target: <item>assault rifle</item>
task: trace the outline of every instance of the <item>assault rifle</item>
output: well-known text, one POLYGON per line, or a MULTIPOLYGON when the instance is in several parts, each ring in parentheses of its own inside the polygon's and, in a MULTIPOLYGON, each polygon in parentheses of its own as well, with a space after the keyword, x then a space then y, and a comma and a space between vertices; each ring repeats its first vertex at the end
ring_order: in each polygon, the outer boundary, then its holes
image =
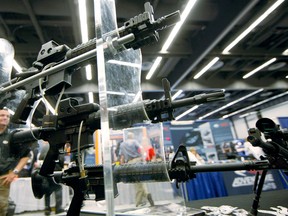
MULTIPOLYGON (((54 171, 57 160, 61 151, 66 143, 71 143, 72 152, 77 152, 78 135, 81 134, 81 150, 90 147, 89 143, 93 143, 92 135, 95 130, 100 128, 100 110, 97 104, 90 103, 80 105, 76 99, 68 98, 60 102, 58 115, 45 115, 43 118, 43 123, 41 128, 34 128, 31 130, 22 131, 15 133, 12 138, 13 143, 30 141, 34 139, 42 139, 50 142, 50 147, 39 173, 34 173, 32 180, 33 192, 37 198, 41 198, 44 194, 45 189, 40 189, 43 185, 43 176, 47 178, 46 180, 53 182, 55 174, 54 171)), ((184 106, 189 106, 223 99, 224 92, 215 92, 208 94, 202 94, 186 99, 174 101, 169 97, 164 99, 156 100, 146 100, 139 102, 117 106, 111 110, 109 116, 111 128, 118 129, 129 127, 136 123, 143 122, 143 120, 150 120, 155 123, 164 121, 173 120, 173 113, 174 109, 184 106), (145 112, 143 114, 143 107, 145 112)), ((104 178, 102 169, 95 168, 84 167, 85 173, 84 177, 80 177, 79 164, 75 167, 65 170, 63 174, 61 172, 61 182, 72 187, 74 191, 74 195, 67 215, 75 215, 75 212, 79 212, 86 192, 92 189, 100 200, 104 198, 104 187, 102 182, 104 178)), ((169 83, 167 79, 163 79, 163 84, 167 90, 169 83)), ((122 181, 121 170, 119 173, 117 181, 122 181)), ((162 176, 162 170, 157 176, 162 176)), ((170 92, 166 92, 166 95, 171 95, 170 92)), ((164 167, 159 164, 155 167, 164 167)), ((128 172, 132 175, 133 169, 128 172)), ((151 168, 146 166, 145 170, 149 169, 151 168)), ((158 177, 153 180, 161 180, 158 177)), ((174 178, 179 178, 177 174, 174 178)))
MULTIPOLYGON (((250 128, 248 131, 249 136, 247 137, 247 141, 249 141, 253 146, 262 148, 265 154, 262 158, 268 160, 271 165, 271 167, 283 169, 285 174, 288 175, 287 168, 288 170, 288 132, 280 129, 279 125, 275 124, 275 122, 268 118, 260 118, 256 123, 256 128, 250 128), (264 140, 262 137, 263 134, 264 140)), ((264 182, 266 176, 267 170, 264 170, 261 175, 258 186, 257 188, 255 184, 255 196, 250 213, 252 215, 257 215, 257 211, 261 193, 264 182)), ((259 177, 259 172, 254 181, 257 182, 259 177)))
POLYGON ((144 5, 145 11, 125 22, 123 26, 118 29, 107 33, 100 39, 95 38, 72 49, 65 44, 60 45, 54 41, 50 41, 42 45, 36 60, 30 68, 18 74, 8 82, 4 83, 0 85, 0 104, 10 96, 9 94, 17 89, 24 89, 26 93, 14 115, 12 121, 18 124, 25 124, 28 117, 31 112, 34 102, 41 97, 41 89, 45 89, 45 95, 50 95, 54 96, 59 94, 64 87, 66 89, 72 86, 71 81, 73 73, 75 69, 93 62, 95 65, 96 53, 96 45, 105 44, 105 53, 112 55, 130 48, 136 49, 159 42, 159 31, 176 24, 180 19, 180 13, 177 11, 155 20, 153 8, 148 1, 144 5), (39 84, 39 79, 43 82, 39 84))
MULTIPOLYGON (((82 66, 95 60, 97 44, 105 44, 106 49, 105 51, 106 55, 111 55, 129 48, 137 49, 146 45, 157 42, 159 38, 158 31, 175 24, 179 19, 179 12, 172 13, 155 21, 153 15, 153 9, 149 3, 145 3, 145 12, 127 21, 124 26, 112 32, 107 33, 102 39, 93 39, 86 43, 71 49, 66 45, 59 45, 53 41, 43 44, 37 58, 32 67, 20 74, 18 74, 8 83, 1 84, 0 96, 6 94, 17 89, 23 89, 27 92, 17 109, 12 119, 13 122, 19 124, 25 123, 33 108, 34 103, 42 97, 42 90, 45 89, 45 94, 55 96, 71 86, 72 74, 77 67, 82 66)), ((93 143, 92 135, 95 130, 100 128, 100 114, 99 105, 94 103, 80 104, 76 98, 67 98, 60 101, 57 110, 57 115, 47 114, 43 116, 41 127, 25 130, 15 132, 11 138, 12 143, 25 142, 41 139, 49 141, 50 147, 39 173, 35 172, 32 177, 32 185, 34 194, 37 198, 41 198, 44 194, 43 181, 50 181, 54 182, 57 177, 54 173, 55 163, 65 144, 70 143, 73 152, 81 153, 77 150, 79 145, 81 150, 90 147, 87 143, 93 143), (78 140, 78 136, 82 136, 79 144, 78 140), (41 179, 39 184, 38 179, 41 179)), ((164 79, 163 84, 165 95, 165 99, 157 100, 147 100, 124 105, 114 106, 109 112, 110 128, 119 129, 132 126, 133 124, 145 121, 158 122, 173 120, 173 111, 178 108, 198 104, 224 99, 224 92, 218 92, 207 94, 203 94, 183 100, 171 101, 170 85, 168 80, 164 79)), ((80 210, 86 192, 90 189, 90 184, 100 200, 104 198, 104 190, 103 185, 98 182, 97 173, 104 179, 102 170, 92 168, 88 173, 85 166, 83 172, 79 171, 82 164, 76 164, 75 168, 70 168, 61 173, 61 182, 66 184, 74 189, 74 195, 69 209, 67 215, 73 215, 80 210)))

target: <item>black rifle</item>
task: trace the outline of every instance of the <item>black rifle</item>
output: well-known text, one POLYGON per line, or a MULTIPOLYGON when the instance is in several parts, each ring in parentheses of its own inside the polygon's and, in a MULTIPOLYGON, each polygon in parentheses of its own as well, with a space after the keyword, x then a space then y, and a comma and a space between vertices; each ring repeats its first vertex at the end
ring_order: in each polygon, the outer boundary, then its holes
POLYGON ((96 44, 103 43, 107 43, 106 53, 111 55, 129 48, 137 49, 158 42, 159 38, 159 31, 176 24, 180 19, 180 15, 179 11, 169 14, 154 21, 154 12, 152 7, 149 2, 144 3, 145 11, 125 22, 123 26, 111 32, 106 33, 101 39, 94 38, 87 42, 71 49, 66 45, 59 45, 54 41, 50 41, 42 45, 41 49, 36 60, 31 67, 22 73, 17 74, 10 81, 0 85, 0 104, 8 99, 11 93, 17 89, 26 89, 26 94, 12 117, 12 122, 19 124, 25 124, 35 101, 41 98, 41 89, 46 89, 44 94, 54 96, 60 93, 63 88, 67 89, 71 86, 72 72, 79 67, 91 63, 95 64, 96 48, 96 44), (39 79, 44 77, 43 81, 39 86, 39 79), (103 41, 108 38, 112 38, 112 41, 103 41))
MULTIPOLYGON (((37 198, 42 198, 44 189, 39 189, 42 184, 43 179, 38 175, 46 177, 52 182, 54 181, 54 169, 60 153, 66 143, 71 143, 72 152, 77 152, 77 140, 80 132, 81 136, 81 150, 91 146, 86 143, 93 143, 92 138, 93 133, 96 129, 100 129, 100 116, 99 105, 90 103, 79 105, 77 99, 69 98, 61 101, 58 115, 45 115, 43 118, 43 123, 41 128, 34 128, 31 130, 20 131, 13 134, 12 143, 27 142, 35 139, 42 139, 50 142, 50 147, 39 173, 35 173, 32 177, 32 181, 34 189, 33 192, 37 198), (82 126, 80 128, 80 122, 83 122, 82 126)), ((201 94, 187 99, 172 101, 170 91, 169 83, 167 79, 163 79, 163 84, 165 87, 165 94, 168 98, 157 100, 147 100, 135 103, 117 106, 113 108, 109 115, 110 124, 111 128, 118 129, 129 127, 136 123, 140 123, 144 120, 151 120, 155 123, 174 119, 173 114, 174 109, 213 101, 223 99, 224 92, 216 92, 208 94, 201 94), (143 112, 143 107, 145 112, 143 115, 137 115, 143 112)), ((87 173, 80 177, 79 166, 79 164, 74 168, 64 171, 62 182, 72 187, 74 191, 74 195, 67 215, 74 215, 80 209, 85 195, 90 185, 98 198, 102 200, 104 196, 103 185, 98 182, 103 181, 103 175, 102 170, 92 169, 87 173), (96 178, 95 173, 101 176, 100 180, 96 178)), ((159 173, 160 177, 163 174, 159 173)), ((155 180, 159 180, 157 177, 155 180)))
MULTIPOLYGON (((273 169, 273 167, 268 160, 258 161, 251 161, 239 163, 202 165, 196 165, 196 162, 190 162, 188 156, 187 151, 185 146, 180 145, 172 161, 164 162, 139 163, 135 164, 113 165, 113 171, 114 195, 116 198, 118 194, 117 187, 117 183, 121 182, 126 183, 131 183, 149 181, 149 182, 153 181, 162 182, 167 181, 167 178, 171 180, 176 180, 178 187, 178 183, 185 182, 196 177, 196 173, 205 172, 225 171, 246 170, 262 170, 273 169)), ((74 215, 81 210, 82 203, 85 197, 86 193, 92 192, 95 193, 95 200, 98 201, 105 199, 104 174, 103 165, 89 166, 85 166, 85 177, 84 179, 79 171, 79 167, 75 165, 61 172, 54 172, 53 177, 44 178, 36 172, 33 173, 32 180, 32 187, 35 197, 40 198, 50 189, 44 186, 42 182, 47 181, 65 184, 72 187, 74 191, 74 195, 67 214, 69 216, 74 215)))
MULTIPOLYGON (((9 84, 5 83, 1 85, 0 95, 22 88, 26 90, 26 94, 17 109, 12 119, 13 122, 18 124, 25 123, 32 109, 34 102, 42 97, 41 90, 45 88, 45 94, 54 96, 59 94, 64 89, 71 87, 71 78, 73 70, 78 67, 89 63, 95 60, 97 43, 106 43, 105 38, 113 38, 109 43, 109 49, 105 50, 106 55, 114 54, 128 48, 137 49, 146 45, 154 43, 159 40, 158 30, 174 25, 180 18, 179 12, 172 13, 155 21, 153 15, 153 9, 149 3, 145 3, 145 12, 129 20, 120 28, 103 36, 102 39, 93 39, 72 49, 65 45, 59 45, 53 41, 43 44, 37 58, 32 67, 13 78, 9 84), (118 31, 119 37, 115 36, 118 31), (40 84, 39 79, 43 79, 40 84)), ((43 176, 53 180, 55 163, 65 144, 70 143, 73 151, 77 150, 77 141, 80 133, 81 137, 80 149, 88 148, 87 143, 92 143, 92 135, 95 129, 100 129, 100 113, 98 104, 79 104, 77 100, 73 98, 68 98, 59 102, 58 115, 44 115, 41 127, 30 130, 23 130, 14 133, 12 139, 13 143, 42 139, 49 142, 50 147, 39 173, 41 175, 35 175, 33 179, 37 179, 37 176, 43 176)), ((188 99, 176 101, 171 100, 170 86, 168 80, 164 79, 163 82, 166 97, 162 100, 147 100, 135 103, 113 107, 113 111, 109 112, 110 126, 115 129, 133 126, 133 124, 149 120, 153 122, 157 122, 173 120, 173 112, 175 108, 224 99, 224 92, 219 92, 199 95, 188 99)), ((73 177, 71 182, 68 179, 65 183, 73 188, 75 194, 71 203, 72 210, 69 210, 68 214, 75 215, 74 207, 80 208, 86 191, 93 178, 87 180, 87 176, 81 172, 81 177, 76 181, 73 177)), ((37 190, 34 193, 38 199, 37 190)), ((101 192, 96 195, 102 197, 101 192)), ((78 173, 80 164, 78 164, 78 173)))
MULTIPOLYGON (((262 148, 265 154, 262 159, 267 159, 274 168, 280 168, 285 169, 284 172, 288 176, 287 168, 288 170, 288 132, 280 129, 280 126, 275 124, 271 119, 267 118, 260 118, 256 123, 256 128, 250 128, 248 131, 249 135, 247 139, 253 146, 262 148), (262 133, 264 136, 265 140, 262 139, 262 133)), ((268 170, 264 170, 259 181, 258 187, 256 184, 259 177, 259 173, 258 172, 255 181, 254 190, 255 196, 250 213, 250 215, 257 215, 257 211, 260 198, 267 171, 268 170)))

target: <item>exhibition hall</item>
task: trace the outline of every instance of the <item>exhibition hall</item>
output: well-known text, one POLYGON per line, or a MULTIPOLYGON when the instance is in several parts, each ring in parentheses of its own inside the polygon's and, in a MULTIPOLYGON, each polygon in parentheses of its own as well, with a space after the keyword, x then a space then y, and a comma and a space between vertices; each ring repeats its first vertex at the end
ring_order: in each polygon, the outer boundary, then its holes
POLYGON ((0 216, 29 215, 88 216, 92 215, 123 216, 159 215, 172 216, 223 216, 227 215, 252 216, 272 215, 288 216, 288 31, 288 2, 283 0, 80 0, 0 0, 0 216))

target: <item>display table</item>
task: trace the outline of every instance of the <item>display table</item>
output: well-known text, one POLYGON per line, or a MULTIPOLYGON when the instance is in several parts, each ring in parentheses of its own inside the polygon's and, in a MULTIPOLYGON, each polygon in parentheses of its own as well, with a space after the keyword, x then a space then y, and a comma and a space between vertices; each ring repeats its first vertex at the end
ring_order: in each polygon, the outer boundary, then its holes
POLYGON ((223 177, 221 172, 211 172, 209 173, 198 173, 196 174, 196 178, 189 180, 186 184, 186 190, 185 199, 188 200, 195 200, 212 198, 219 197, 228 196, 227 191, 224 182, 223 177))
MULTIPOLYGON (((18 179, 13 182, 12 182, 10 190, 10 198, 15 202, 16 206, 15 213, 19 213, 27 211, 34 211, 43 210, 45 209, 44 198, 40 199, 36 199, 34 196, 32 189, 31 182, 31 178, 18 178, 18 179)), ((62 187, 62 207, 64 208, 69 205, 70 201, 69 191, 69 187, 64 185, 62 187)), ((51 206, 55 206, 55 197, 54 193, 52 193, 51 198, 51 206)))
MULTIPOLYGON (((244 171, 211 172, 203 173, 197 173, 196 178, 189 180, 186 184, 186 189, 185 200, 189 201, 196 200, 213 198, 244 194, 249 194, 253 193, 253 189, 255 177, 255 171, 244 171)), ((263 187, 263 191, 280 190, 284 188, 282 180, 282 175, 278 174, 281 172, 278 170, 269 170, 266 176, 265 181, 263 187)))
MULTIPOLYGON (((228 206, 237 207, 237 209, 244 209, 249 212, 251 208, 255 195, 253 194, 247 194, 243 195, 238 195, 223 197, 208 199, 190 201, 186 203, 187 208, 188 207, 200 209, 205 206, 219 207, 224 205, 228 206)), ((287 197, 288 199, 288 190, 283 189, 285 190, 277 190, 265 192, 262 193, 259 205, 260 205, 259 209, 258 216, 277 215, 287 215, 287 212, 282 214, 276 214, 276 209, 283 207, 288 208, 287 197), (274 213, 268 214, 263 211, 269 211, 273 212, 274 210, 274 213)))

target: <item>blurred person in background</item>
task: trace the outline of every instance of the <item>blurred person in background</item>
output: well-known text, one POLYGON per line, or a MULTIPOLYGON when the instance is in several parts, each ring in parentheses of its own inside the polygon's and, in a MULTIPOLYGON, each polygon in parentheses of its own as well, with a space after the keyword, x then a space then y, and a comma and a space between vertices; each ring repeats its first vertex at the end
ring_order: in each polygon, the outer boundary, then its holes
POLYGON ((23 168, 26 164, 29 159, 30 148, 28 144, 17 143, 17 144, 10 142, 12 132, 8 128, 10 121, 10 114, 7 108, 0 108, 0 216, 6 216, 8 207, 8 203, 10 188, 10 184, 17 178, 19 173, 23 168))
MULTIPOLYGON (((119 151, 120 159, 120 164, 129 163, 142 163, 146 160, 146 156, 148 160, 149 155, 142 154, 143 150, 139 142, 135 139, 134 134, 135 133, 129 132, 128 131, 127 139, 120 144, 120 153, 119 151)), ((148 191, 147 187, 145 183, 139 182, 140 183, 135 183, 136 197, 136 207, 140 207, 146 205, 145 199, 146 201, 147 199, 151 206, 154 206, 154 202, 151 195, 148 191)), ((154 155, 152 156, 155 156, 155 152, 154 155)))
POLYGON ((205 160, 198 154, 197 150, 193 147, 191 147, 189 151, 187 151, 189 159, 189 161, 193 161, 196 162, 197 165, 205 164, 205 160))

